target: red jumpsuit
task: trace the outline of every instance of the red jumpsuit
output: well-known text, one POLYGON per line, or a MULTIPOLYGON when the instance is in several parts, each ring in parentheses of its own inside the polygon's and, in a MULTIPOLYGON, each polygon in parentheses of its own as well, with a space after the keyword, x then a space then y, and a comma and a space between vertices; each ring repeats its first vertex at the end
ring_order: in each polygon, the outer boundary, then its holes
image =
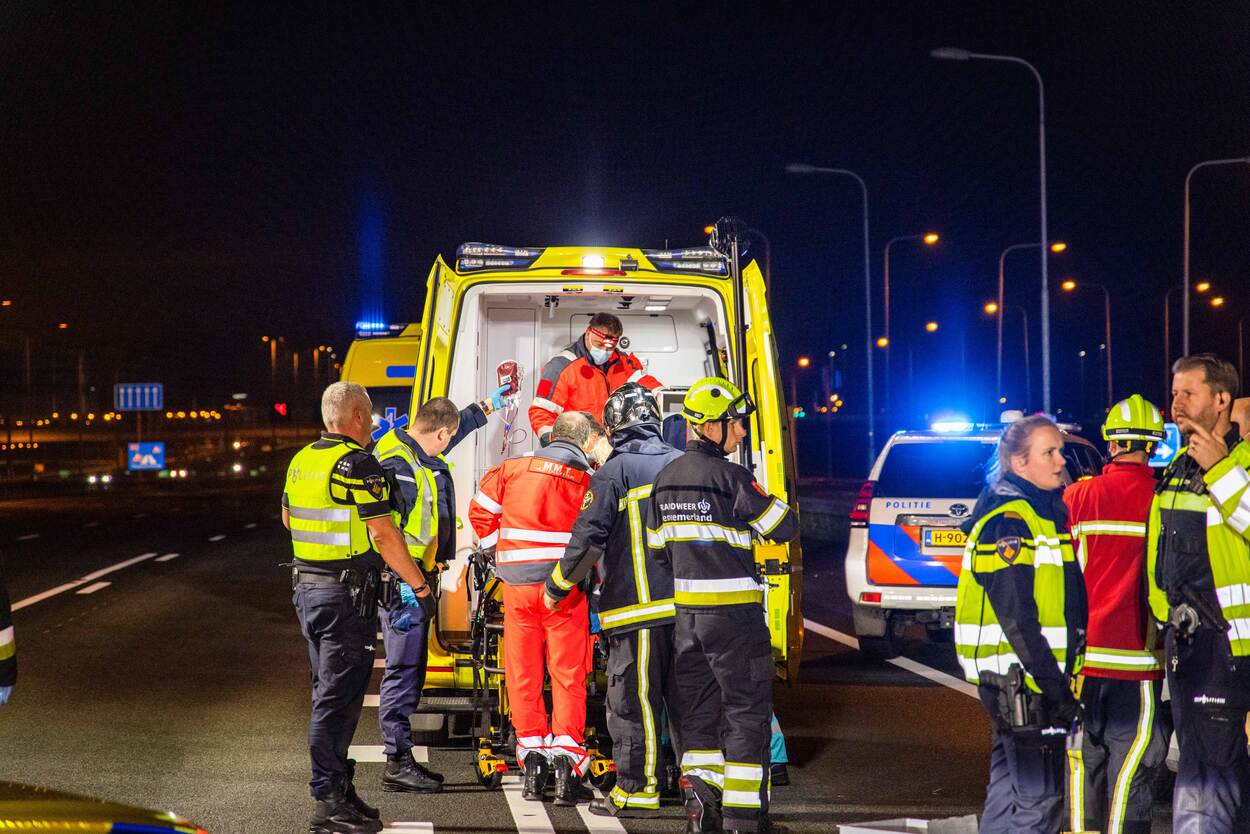
POLYGON ((523 763, 529 752, 538 752, 550 759, 563 754, 572 761, 575 773, 584 775, 588 757, 583 745, 586 710, 586 680, 591 658, 587 598, 576 587, 554 613, 543 604, 544 582, 563 555, 590 479, 589 465, 583 452, 567 442, 557 441, 530 457, 510 458, 486 473, 469 508, 469 518, 482 547, 495 547, 496 573, 503 582, 504 625, 503 658, 506 688, 517 739, 517 761, 523 763), (550 723, 543 699, 544 677, 551 675, 552 711, 550 723))
POLYGON ((637 382, 652 390, 661 387, 661 383, 647 372, 641 360, 632 353, 614 352, 604 367, 594 364, 582 337, 545 363, 536 393, 528 412, 532 430, 541 441, 546 439, 556 418, 565 411, 584 411, 590 413, 596 421, 601 421, 604 406, 611 393, 627 382, 637 382))

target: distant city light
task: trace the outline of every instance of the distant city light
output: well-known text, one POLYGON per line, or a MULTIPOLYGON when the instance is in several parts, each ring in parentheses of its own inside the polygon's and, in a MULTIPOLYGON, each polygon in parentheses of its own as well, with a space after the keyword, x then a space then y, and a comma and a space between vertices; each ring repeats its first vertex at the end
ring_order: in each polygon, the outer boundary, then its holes
POLYGON ((806 356, 800 356, 797 363, 799 367, 804 368, 810 366, 810 358, 806 356))
POLYGON ((876 339, 876 346, 879 348, 884 348, 888 347, 889 343, 888 337, 881 336, 876 339))
POLYGON ((930 333, 935 332, 939 329, 938 322, 934 321, 930 321, 925 324, 925 330, 930 333))

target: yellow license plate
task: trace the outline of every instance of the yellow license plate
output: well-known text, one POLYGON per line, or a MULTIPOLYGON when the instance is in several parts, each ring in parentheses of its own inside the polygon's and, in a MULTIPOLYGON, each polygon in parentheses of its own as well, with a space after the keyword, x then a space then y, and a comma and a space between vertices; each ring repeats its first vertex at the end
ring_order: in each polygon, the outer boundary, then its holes
POLYGON ((942 547, 961 548, 965 546, 966 536, 963 531, 957 528, 924 528, 924 545, 931 547, 942 547))

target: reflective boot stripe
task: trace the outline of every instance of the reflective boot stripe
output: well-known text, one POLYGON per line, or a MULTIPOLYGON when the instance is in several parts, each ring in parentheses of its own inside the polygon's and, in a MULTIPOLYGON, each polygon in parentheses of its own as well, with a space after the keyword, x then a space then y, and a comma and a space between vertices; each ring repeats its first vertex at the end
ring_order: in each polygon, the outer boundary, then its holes
POLYGON ((763 767, 759 765, 731 762, 725 762, 725 777, 722 804, 726 807, 757 809, 761 807, 760 791, 763 778, 763 767))

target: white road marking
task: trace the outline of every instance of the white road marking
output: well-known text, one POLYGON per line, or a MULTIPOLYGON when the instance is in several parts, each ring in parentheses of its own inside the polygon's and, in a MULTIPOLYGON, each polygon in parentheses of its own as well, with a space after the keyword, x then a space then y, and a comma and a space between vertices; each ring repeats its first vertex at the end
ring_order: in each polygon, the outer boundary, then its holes
POLYGON ((517 834, 555 834, 553 826, 541 802, 528 801, 523 798, 521 776, 517 770, 504 775, 502 783, 502 788, 509 810, 517 829, 517 834))
MULTIPOLYGON (((900 668, 978 700, 977 688, 968 682, 905 657, 889 659, 888 662, 900 668)), ((858 650, 859 642, 855 637, 809 619, 803 619, 807 629, 854 649, 858 650)))
POLYGON ((99 581, 76 591, 77 594, 84 595, 91 594, 110 586, 112 583, 108 581, 99 581))
POLYGON ((32 533, 16 537, 16 541, 26 541, 33 540, 39 538, 41 534, 37 533, 32 533))
POLYGON ((244 529, 253 529, 257 527, 257 523, 253 522, 244 525, 244 529))
POLYGON ((136 513, 131 516, 131 518, 136 520, 144 518, 147 516, 147 513, 136 513))
POLYGON ((156 558, 155 561, 158 562, 167 562, 177 558, 181 555, 176 552, 168 553, 156 558))
MULTIPOLYGON (((360 762, 386 762, 386 757, 384 745, 350 745, 348 753, 348 757, 360 762)), ((415 746, 411 749, 414 760, 419 763, 429 763, 429 752, 426 746, 415 746)))
MULTIPOLYGON (((618 819, 614 817, 598 816, 591 813, 588 804, 579 803, 575 808, 590 834, 626 834, 626 830, 618 819)), ((603 792, 591 785, 591 790, 600 798, 604 797, 603 792)))
POLYGON ((209 538, 208 541, 213 542, 218 542, 224 540, 227 536, 223 534, 218 534, 209 538))
POLYGON ((376 658, 373 664, 373 668, 385 668, 385 658, 376 658))
POLYGON ((83 525, 84 529, 92 528, 100 526, 101 523, 97 521, 89 522, 83 525))
POLYGON ((85 585, 113 572, 124 569, 157 556, 154 552, 140 555, 89 574, 81 578, 18 601, 12 605, 12 610, 16 611, 78 587, 85 585))
POLYGON ((434 828, 432 823, 428 822, 395 822, 390 824, 382 830, 381 834, 434 834, 434 828))
POLYGON ((381 695, 374 694, 366 694, 363 704, 363 708, 378 708, 380 704, 379 700, 381 695))

